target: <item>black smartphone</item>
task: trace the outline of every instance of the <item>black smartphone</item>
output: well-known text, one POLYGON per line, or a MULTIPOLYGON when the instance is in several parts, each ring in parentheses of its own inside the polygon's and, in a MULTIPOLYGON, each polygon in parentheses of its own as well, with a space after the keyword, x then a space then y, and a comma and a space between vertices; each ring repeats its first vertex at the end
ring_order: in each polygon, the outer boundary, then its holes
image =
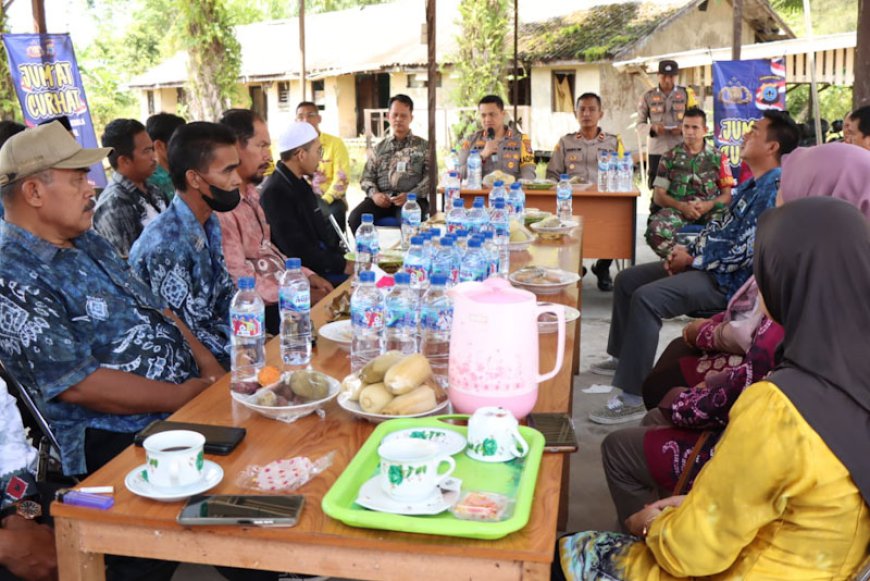
POLYGON ((177 518, 180 525, 246 525, 264 527, 291 527, 296 525, 304 504, 304 495, 198 495, 190 498, 177 518))
POLYGON ((578 451, 578 445, 572 417, 565 413, 531 413, 528 417, 528 425, 538 430, 544 435, 545 441, 544 451, 548 452, 571 453, 578 451))
POLYGON ((141 446, 146 438, 152 435, 169 430, 188 430, 201 433, 206 439, 204 449, 206 453, 218 455, 228 455, 244 438, 246 434, 246 428, 181 422, 162 420, 156 420, 137 433, 134 440, 135 445, 141 446))

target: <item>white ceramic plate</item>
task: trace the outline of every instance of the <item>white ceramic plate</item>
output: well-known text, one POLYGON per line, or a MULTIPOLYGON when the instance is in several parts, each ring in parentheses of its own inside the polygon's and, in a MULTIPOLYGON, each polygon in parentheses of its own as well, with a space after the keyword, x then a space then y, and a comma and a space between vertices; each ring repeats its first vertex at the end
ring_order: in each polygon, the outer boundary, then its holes
POLYGON ((412 515, 433 515, 442 513, 458 501, 461 487, 461 480, 454 478, 447 478, 430 497, 417 501, 399 501, 392 498, 383 491, 380 481, 380 474, 368 480, 360 489, 356 503, 371 510, 393 514, 412 515))
POLYGON ((542 222, 537 222, 530 225, 529 228, 539 235, 550 237, 559 237, 568 234, 580 224, 574 221, 565 221, 556 226, 544 226, 542 222))
POLYGON ((321 337, 339 344, 342 348, 349 351, 351 347, 352 337, 352 323, 349 319, 329 323, 321 327, 318 332, 321 337))
MULTIPOLYGON (((557 332, 558 329, 556 321, 551 314, 548 313, 543 316, 548 318, 546 319, 538 319, 538 327, 539 333, 546 334, 557 332)), ((554 303, 538 302, 538 306, 550 305, 555 306, 561 306, 563 309, 566 325, 576 320, 580 317, 580 311, 575 308, 569 306, 561 305, 554 303)))
POLYGON ((253 394, 249 395, 245 395, 231 392, 233 399, 249 409, 271 419, 278 419, 295 417, 299 417, 309 414, 322 407, 337 396, 341 389, 340 383, 335 379, 329 376, 326 376, 329 382, 329 395, 323 399, 296 405, 284 406, 266 406, 257 404, 257 397, 263 390, 273 388, 277 383, 262 388, 253 394))
POLYGON ((578 274, 559 269, 539 267, 525 267, 514 272, 509 275, 509 279, 512 284, 531 291, 539 295, 557 294, 567 287, 577 283, 581 279, 578 274), (522 279, 530 273, 535 273, 553 278, 554 282, 527 282, 522 279))
POLYGON ((517 242, 509 242, 508 246, 511 251, 521 251, 526 249, 535 241, 537 237, 533 235, 526 240, 517 242))
POLYGON ((348 393, 341 393, 337 400, 340 407, 341 407, 353 415, 367 420, 373 423, 380 423, 387 420, 401 418, 407 418, 424 417, 437 414, 446 408, 450 402, 447 398, 432 409, 422 413, 398 416, 368 413, 362 410, 357 401, 350 401, 348 393))
POLYGON ((201 481, 187 486, 170 489, 159 488, 152 485, 146 478, 147 470, 145 464, 139 466, 127 474, 125 481, 126 488, 135 494, 143 497, 162 502, 173 502, 183 500, 211 489, 222 481, 224 473, 221 466, 209 460, 204 460, 203 477, 201 481))
POLYGON ((410 428, 394 432, 385 437, 382 441, 382 443, 400 439, 408 439, 432 442, 438 446, 441 453, 447 455, 454 455, 460 453, 466 448, 467 442, 465 438, 460 434, 452 430, 446 429, 426 427, 410 428))

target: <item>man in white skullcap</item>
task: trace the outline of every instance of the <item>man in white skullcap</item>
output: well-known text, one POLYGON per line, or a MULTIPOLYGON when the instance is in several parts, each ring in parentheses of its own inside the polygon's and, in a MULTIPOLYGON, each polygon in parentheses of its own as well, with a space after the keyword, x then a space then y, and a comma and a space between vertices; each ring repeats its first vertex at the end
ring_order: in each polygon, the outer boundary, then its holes
POLYGON ((326 222, 313 189, 305 178, 314 174, 321 160, 322 148, 316 128, 305 122, 294 122, 278 136, 280 159, 274 172, 264 184, 261 195, 261 203, 271 230, 272 243, 286 256, 300 258, 303 265, 334 284, 344 282, 352 268, 344 258, 344 253, 326 222))

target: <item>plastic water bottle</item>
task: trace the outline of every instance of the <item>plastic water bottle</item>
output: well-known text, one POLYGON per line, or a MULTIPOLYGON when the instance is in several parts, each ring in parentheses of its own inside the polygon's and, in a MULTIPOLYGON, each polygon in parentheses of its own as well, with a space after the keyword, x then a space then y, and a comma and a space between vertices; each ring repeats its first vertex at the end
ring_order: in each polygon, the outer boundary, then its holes
POLYGON ((358 278, 362 271, 370 270, 373 262, 379 251, 379 241, 377 232, 374 226, 374 222, 373 215, 367 213, 362 215, 362 221, 355 234, 356 250, 355 273, 358 278))
POLYGON ((457 282, 458 278, 459 267, 456 263, 456 256, 454 252, 454 242, 452 238, 446 237, 442 237, 439 244, 439 248, 435 251, 432 262, 432 273, 430 281, 430 289, 436 276, 443 276, 446 283, 452 285, 457 282))
POLYGON ((259 387, 257 376, 265 364, 265 336, 264 305, 262 300, 256 292, 254 277, 241 277, 238 282, 238 290, 231 301, 230 310, 230 323, 232 332, 231 343, 231 390, 245 394, 253 393, 259 387))
POLYGON ((422 299, 420 329, 421 338, 420 345, 420 351, 430 362, 435 380, 443 387, 447 388, 450 337, 453 315, 453 308, 452 301, 446 291, 446 278, 442 275, 434 275, 429 288, 422 299))
POLYGON ((525 198, 525 194, 519 182, 515 182, 510 187, 507 194, 507 206, 510 212, 516 220, 518 220, 520 224, 524 224, 525 198))
POLYGON ((460 228, 453 233, 449 236, 454 239, 454 248, 460 250, 460 256, 463 255, 466 249, 469 236, 469 231, 464 228, 460 228))
POLYGON ((446 213, 453 208, 453 201, 460 198, 460 193, 461 183, 458 169, 449 172, 445 181, 445 195, 444 208, 446 213))
POLYGON ((625 151, 623 155, 619 169, 618 184, 619 191, 624 192, 628 192, 632 190, 633 186, 633 161, 630 151, 625 151))
POLYGON ((564 222, 571 221, 573 216, 572 199, 572 187, 570 183, 568 174, 561 174, 559 182, 556 189, 557 205, 557 215, 560 221, 564 222))
POLYGON ((600 192, 607 192, 607 175, 610 164, 610 152, 605 150, 599 150, 597 153, 598 164, 597 165, 598 170, 597 173, 597 190, 600 192))
POLYGON ((418 204, 416 194, 409 193, 405 204, 403 205, 401 213, 401 225, 402 247, 406 251, 410 245, 410 239, 420 231, 422 213, 420 205, 418 204))
POLYGON ((488 261, 481 247, 482 245, 480 238, 474 237, 468 241, 468 248, 461 262, 459 277, 459 282, 476 281, 481 282, 486 279, 488 270, 488 261))
POLYGON ((383 294, 375 285, 375 275, 373 271, 367 270, 360 273, 359 284, 351 297, 352 340, 351 345, 351 372, 357 372, 371 360, 380 355, 384 349, 385 300, 383 294))
POLYGON ((505 207, 505 200, 496 200, 495 205, 491 212, 490 218, 494 231, 494 239, 498 252, 498 274, 507 275, 509 271, 510 259, 510 250, 509 246, 510 238, 510 219, 508 211, 505 207))
POLYGON ((415 236, 411 238, 410 247, 405 257, 403 265, 403 272, 408 274, 410 279, 410 287, 416 291, 420 297, 428 284, 430 261, 424 245, 425 236, 415 236))
POLYGON ((456 172, 457 178, 459 174, 458 173, 460 169, 459 156, 456 149, 454 147, 448 155, 446 161, 446 168, 448 172, 456 172))
POLYGON ((467 187, 470 189, 482 189, 482 160, 477 149, 472 149, 467 159, 467 187))
POLYGON ((407 354, 417 353, 418 317, 418 294, 410 286, 410 274, 401 271, 394 276, 395 284, 387 295, 385 300, 386 350, 397 350, 407 354))
POLYGON ((448 233, 452 233, 461 228, 465 228, 467 217, 464 207, 464 201, 460 198, 456 198, 453 203, 453 207, 446 216, 447 230, 448 233))
POLYGON ((503 180, 498 180, 494 182, 493 187, 490 191, 488 199, 490 210, 494 207, 495 200, 500 199, 506 199, 506 192, 503 180))
POLYGON ((483 248, 487 261, 487 278, 488 278, 497 274, 499 269, 499 248, 495 241, 495 232, 491 230, 483 233, 484 240, 482 248, 483 248))
POLYGON ((616 152, 611 152, 607 173, 607 192, 614 192, 618 191, 618 168, 620 160, 616 152))
POLYGON ((471 234, 475 234, 480 233, 489 228, 489 216, 485 208, 483 196, 477 196, 474 200, 472 207, 468 212, 466 221, 468 229, 471 234))
POLYGON ((288 258, 285 264, 286 269, 281 276, 279 290, 280 340, 282 361, 287 366, 308 366, 311 356, 310 286, 307 278, 301 269, 301 260, 297 258, 288 258))

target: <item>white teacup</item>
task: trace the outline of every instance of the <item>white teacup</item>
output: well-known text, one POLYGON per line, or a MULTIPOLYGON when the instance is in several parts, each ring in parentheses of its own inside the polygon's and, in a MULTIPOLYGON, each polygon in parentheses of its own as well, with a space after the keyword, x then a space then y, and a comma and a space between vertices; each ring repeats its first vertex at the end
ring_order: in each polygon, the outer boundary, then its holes
POLYGON ((171 430, 152 435, 143 441, 143 446, 146 452, 146 471, 144 475, 147 481, 152 485, 159 488, 173 489, 190 485, 200 481, 203 477, 205 436, 197 432, 186 430, 171 430))
POLYGON ((410 501, 426 499, 434 493, 438 485, 444 481, 456 468, 455 460, 451 456, 443 454, 439 446, 430 442, 413 439, 397 439, 380 444, 379 448, 381 485, 385 493, 395 500, 410 501), (447 471, 439 474, 438 470, 443 463, 449 464, 447 471))
POLYGON ((468 425, 466 454, 473 459, 486 462, 504 462, 519 457, 524 457, 529 451, 529 446, 519 432, 518 423, 512 413, 502 407, 483 407, 476 410, 469 420, 468 425))

